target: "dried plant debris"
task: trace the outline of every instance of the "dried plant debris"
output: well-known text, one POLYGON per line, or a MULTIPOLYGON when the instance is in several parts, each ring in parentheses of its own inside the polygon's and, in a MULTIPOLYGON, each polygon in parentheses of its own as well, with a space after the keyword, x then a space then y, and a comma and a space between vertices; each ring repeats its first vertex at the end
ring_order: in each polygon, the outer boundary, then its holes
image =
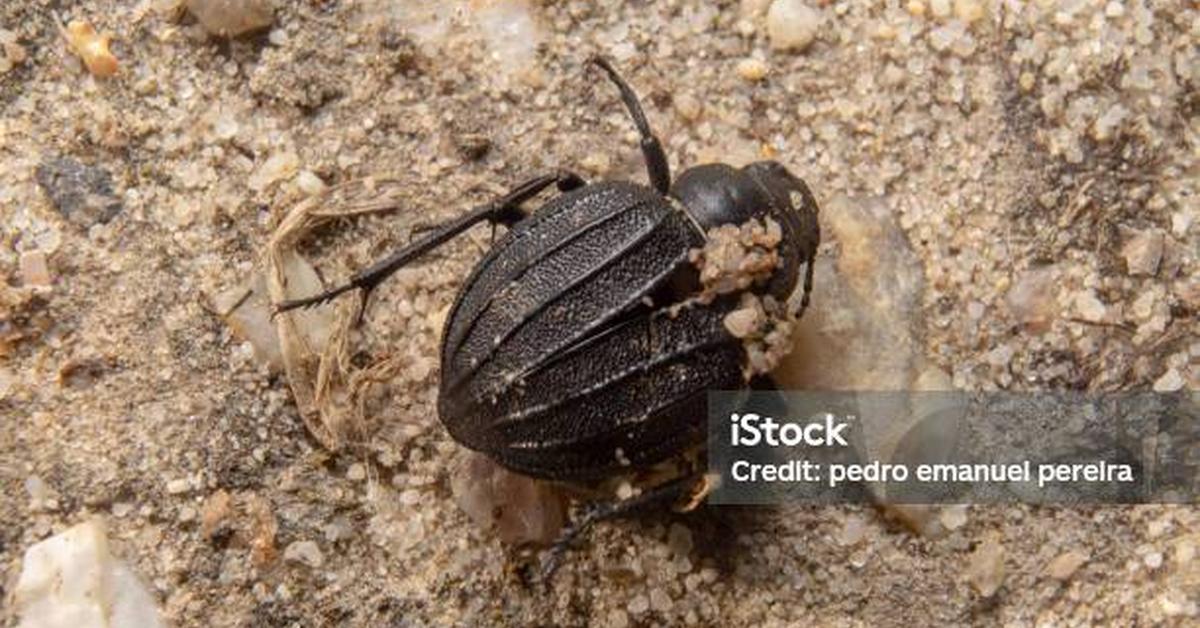
POLYGON ((98 34, 91 24, 81 21, 71 21, 62 32, 72 52, 77 55, 90 73, 95 76, 105 78, 114 76, 119 68, 118 60, 110 50, 111 36, 106 34, 98 34))
POLYGON ((71 222, 85 229, 95 224, 109 223, 120 211, 123 205, 113 192, 111 175, 102 168, 86 165, 71 157, 55 157, 44 161, 36 168, 36 180, 48 196, 54 207, 71 222))
MULTIPOLYGON (((313 335, 304 311, 285 313, 274 318, 284 369, 301 414, 309 430, 323 445, 332 450, 338 449, 352 436, 361 436, 367 432, 367 422, 363 408, 365 389, 374 383, 388 381, 401 366, 396 360, 384 360, 366 369, 358 369, 351 364, 347 340, 352 327, 359 318, 360 301, 351 297, 334 301, 335 312, 328 334, 313 335)), ((314 230, 336 219, 396 209, 404 187, 396 180, 363 179, 329 188, 296 204, 277 227, 268 246, 266 258, 268 293, 274 304, 321 291, 320 281, 289 281, 295 277, 308 274, 296 272, 297 265, 305 264, 294 250, 297 244, 314 230)))

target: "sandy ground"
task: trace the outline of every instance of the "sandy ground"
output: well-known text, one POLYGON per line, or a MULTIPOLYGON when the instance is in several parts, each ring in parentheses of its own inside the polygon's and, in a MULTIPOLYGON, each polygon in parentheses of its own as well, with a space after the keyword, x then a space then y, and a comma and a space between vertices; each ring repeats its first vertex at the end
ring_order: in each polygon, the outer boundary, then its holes
POLYGON ((1190 2, 818 2, 816 39, 799 51, 774 48, 763 2, 475 3, 440 14, 434 3, 304 1, 278 8, 269 31, 233 41, 215 38, 169 2, 8 0, 0 12, 0 383, 0 561, 9 575, 0 592, 9 596, 24 547, 91 516, 104 516, 119 553, 142 575, 171 624, 182 626, 463 625, 962 625, 1184 625, 1195 622, 1200 598, 1200 514, 1195 507, 973 507, 940 539, 917 536, 868 507, 710 509, 688 517, 660 514, 600 526, 546 590, 526 588, 513 573, 513 554, 462 514, 449 490, 457 448, 436 421, 437 343, 443 313, 490 238, 483 226, 398 275, 374 295, 365 325, 350 338, 354 365, 393 358, 397 374, 365 399, 373 433, 331 453, 306 431, 285 378, 213 310, 213 299, 253 278, 270 235, 290 207, 321 187, 367 176, 398 176, 404 206, 398 212, 334 223, 301 250, 332 282, 407 241, 411 228, 450 217, 535 172, 568 165, 589 178, 643 178, 634 135, 609 86, 581 62, 594 51, 612 56, 637 88, 676 168, 715 159, 738 163, 773 155, 806 179, 823 205, 836 197, 875 198, 912 246, 923 287, 909 315, 921 358, 960 389, 1175 389, 1198 386, 1197 42, 1200 14, 1190 2), (73 213, 36 172, 62 156, 109 173, 112 191, 73 213), (92 78, 66 47, 54 13, 111 34, 120 71, 111 79, 92 78), (981 549, 1000 555, 1000 590, 981 596, 968 574, 981 549), (1075 571, 1047 566, 1072 552, 1085 560, 1075 571))

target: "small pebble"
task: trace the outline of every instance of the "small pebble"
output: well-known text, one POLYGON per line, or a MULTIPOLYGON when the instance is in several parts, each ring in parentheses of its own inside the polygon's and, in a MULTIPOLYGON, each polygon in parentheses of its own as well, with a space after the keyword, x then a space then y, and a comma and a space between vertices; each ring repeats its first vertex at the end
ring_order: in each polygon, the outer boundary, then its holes
POLYGON ((1005 577, 1004 548, 997 534, 993 535, 980 544, 970 557, 966 573, 967 578, 976 591, 983 597, 991 597, 1001 588, 1005 577))
POLYGON ((1157 301, 1157 295, 1152 291, 1147 291, 1138 296, 1134 301, 1130 309, 1135 319, 1144 321, 1150 318, 1154 312, 1154 307, 1157 301))
POLYGON ((1180 211, 1171 215, 1171 230, 1174 235, 1181 238, 1186 235, 1194 219, 1193 215, 1180 211))
POLYGON ((31 504, 36 510, 42 504, 49 500, 51 494, 48 486, 39 476, 33 475, 25 479, 24 486, 30 499, 31 504))
POLYGON ((325 183, 315 174, 308 170, 303 170, 297 175, 296 182, 298 188, 304 193, 310 196, 316 195, 327 189, 325 183))
POLYGON ((248 179, 248 186, 255 191, 263 191, 275 182, 292 176, 298 170, 300 163, 299 158, 294 151, 284 150, 271 155, 248 179))
POLYGON ((691 95, 684 93, 676 96, 673 102, 673 106, 681 117, 690 122, 698 120, 702 111, 702 105, 698 99, 691 95))
POLYGON ((763 321, 759 309, 752 307, 746 307, 731 312, 724 317, 723 323, 727 331, 736 338, 747 338, 753 335, 759 328, 763 321))
POLYGON ((273 7, 270 0, 187 0, 187 8, 210 34, 222 37, 235 37, 269 27, 273 21, 273 7))
POLYGON ((39 250, 22 252, 19 264, 23 285, 31 287, 46 287, 51 285, 52 281, 45 253, 39 250))
POLYGON ((217 530, 232 513, 232 497, 226 490, 219 490, 206 498, 201 508, 201 523, 200 532, 203 537, 209 537, 217 530))
POLYGON ((1147 526, 1147 535, 1152 539, 1160 537, 1173 526, 1170 517, 1162 517, 1151 521, 1147 526))
POLYGON ((771 45, 774 49, 802 51, 807 48, 815 39, 821 24, 821 13, 801 0, 774 0, 767 13, 767 30, 771 45))
POLYGON ((319 568, 323 563, 323 556, 317 543, 313 541, 306 540, 291 543, 284 551, 284 560, 291 562, 295 562, 305 564, 313 568, 319 568))
POLYGON ((1122 248, 1122 256, 1124 257, 1129 274, 1135 276, 1151 276, 1157 273, 1158 268, 1162 259, 1164 247, 1164 233, 1153 229, 1136 233, 1128 239, 1122 248))
POLYGON ((653 610, 660 613, 665 613, 670 611, 673 606, 673 601, 666 591, 660 588, 651 589, 650 596, 650 605, 653 610))
POLYGON ((1181 390, 1185 384, 1184 378, 1177 368, 1171 368, 1153 383, 1153 390, 1156 392, 1173 392, 1181 390))
POLYGON ((687 557, 693 548, 693 538, 689 529, 684 525, 677 523, 673 523, 668 532, 668 545, 674 555, 687 557))
POLYGON ((185 493, 190 490, 191 486, 189 481, 186 479, 174 479, 176 480, 171 480, 167 483, 166 488, 167 493, 173 495, 177 495, 185 493))
MULTIPOLYGON (((471 452, 462 454, 456 465, 450 482, 453 495, 459 506, 479 527, 496 533, 502 540, 512 543, 549 543, 558 538, 561 529, 566 522, 566 503, 559 491, 548 483, 509 471, 482 454, 471 452)), ((406 489, 400 495, 401 502, 419 503, 421 494, 415 489, 406 489)))
POLYGON ((948 530, 955 530, 965 525, 968 521, 967 512, 967 506, 963 504, 944 506, 939 513, 939 522, 948 530))
POLYGON ((1159 599, 1160 608, 1167 617, 1190 616, 1194 616, 1198 614, 1198 606, 1196 602, 1189 600, 1187 595, 1173 589, 1163 594, 1159 599))
POLYGON ((1058 315, 1058 271, 1053 265, 1024 271, 1013 283, 1006 296, 1007 305, 1014 318, 1022 324, 1036 330, 1047 327, 1058 315))
POLYGON ((26 61, 28 57, 28 53, 25 48, 18 43, 16 34, 10 31, 0 29, 0 52, 4 53, 0 55, 0 74, 3 74, 26 61))
POLYGON ((347 472, 347 478, 352 481, 363 481, 366 477, 366 470, 364 465, 360 463, 354 463, 349 468, 347 472))
POLYGON ((1007 344, 1003 344, 988 352, 984 357, 987 363, 994 367, 1000 368, 1008 366, 1012 359, 1014 354, 1013 348, 1007 344))
POLYGON ((649 601, 645 595, 637 594, 628 602, 627 610, 634 615, 639 615, 644 613, 649 610, 650 605, 649 601))
POLYGON ((838 540, 839 544, 846 546, 852 546, 857 544, 864 538, 866 531, 866 527, 862 518, 857 516, 850 516, 845 519, 838 540))
POLYGON ((1052 560, 1046 567, 1043 574, 1058 581, 1065 581, 1071 578, 1075 574, 1077 570, 1089 560, 1089 556, 1085 553, 1073 550, 1064 553, 1052 560))
POLYGON ((978 0, 956 0, 954 3, 954 16, 958 19, 968 24, 980 20, 984 15, 984 4, 978 0))
POLYGON ((1093 290, 1088 289, 1080 291, 1075 295, 1074 302, 1076 311, 1083 320, 1091 322, 1103 322, 1107 314, 1107 309, 1103 302, 1100 301, 1093 290))
POLYGON ((36 168, 35 177, 39 185, 46 193, 54 207, 66 218, 79 227, 86 229, 97 223, 106 223, 113 219, 121 209, 121 202, 113 192, 111 175, 105 169, 86 165, 70 157, 59 157, 45 160, 36 168))
POLYGON ((739 76, 746 80, 755 82, 763 80, 768 73, 768 68, 764 61, 754 58, 748 58, 739 62, 736 69, 739 76))

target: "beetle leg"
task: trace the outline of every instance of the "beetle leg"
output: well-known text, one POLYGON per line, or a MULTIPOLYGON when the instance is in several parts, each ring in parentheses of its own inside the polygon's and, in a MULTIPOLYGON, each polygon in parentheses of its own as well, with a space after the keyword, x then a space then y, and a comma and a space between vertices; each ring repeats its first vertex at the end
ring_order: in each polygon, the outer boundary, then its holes
POLYGON ((803 286, 803 291, 800 306, 795 318, 801 318, 810 303, 810 298, 813 287, 814 278, 815 252, 815 247, 814 252, 810 254, 805 262, 806 266, 805 276, 803 286))
POLYGON ((629 112, 641 136, 640 144, 646 164, 651 185, 662 195, 666 195, 670 187, 670 174, 668 162, 660 141, 653 133, 640 104, 638 97, 634 91, 618 73, 609 60, 601 56, 592 56, 590 62, 602 68, 620 92, 622 101, 629 112))
POLYGON ((432 227, 422 237, 356 274, 346 283, 311 297, 284 301, 274 307, 274 314, 300 308, 322 304, 342 294, 356 289, 362 291, 362 307, 359 313, 360 320, 365 309, 368 296, 375 287, 397 270, 413 260, 446 242, 481 221, 499 222, 510 226, 525 217, 519 206, 552 185, 556 185, 560 191, 568 191, 584 185, 584 181, 577 175, 568 171, 560 170, 527 180, 496 200, 476 208, 459 217, 432 227))
POLYGON ((687 475, 651 488, 639 495, 628 499, 597 502, 588 505, 583 514, 566 527, 548 551, 546 558, 542 561, 541 570, 542 581, 548 581, 561 563, 562 558, 574 540, 589 529, 595 523, 624 516, 664 502, 675 502, 690 494, 702 477, 687 475))

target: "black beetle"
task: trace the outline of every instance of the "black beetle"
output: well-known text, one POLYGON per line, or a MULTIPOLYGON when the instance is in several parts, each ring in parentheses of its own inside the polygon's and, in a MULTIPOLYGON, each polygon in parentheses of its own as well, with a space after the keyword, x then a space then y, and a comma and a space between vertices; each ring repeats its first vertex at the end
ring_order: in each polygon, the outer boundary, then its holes
POLYGON ((518 472, 545 479, 583 482, 602 479, 671 458, 704 442, 706 391, 747 387, 747 355, 743 341, 726 330, 724 318, 738 307, 740 293, 697 300, 702 280, 688 253, 704 246, 711 228, 772 220, 779 226, 778 263, 766 279, 744 289, 787 302, 805 269, 801 312, 811 291, 813 261, 819 241, 816 203, 806 184, 775 161, 761 161, 739 169, 719 163, 688 168, 672 183, 665 153, 651 130, 635 93, 606 59, 592 59, 614 83, 639 132, 651 186, 617 180, 588 184, 574 173, 559 171, 532 178, 502 197, 432 229, 420 239, 352 277, 348 283, 315 296, 281 303, 277 312, 317 304, 358 288, 364 297, 390 273, 481 221, 510 227, 471 273, 450 312, 442 336, 439 417, 455 440, 518 472), (526 213, 520 206, 553 184, 562 193, 535 211, 526 213))

